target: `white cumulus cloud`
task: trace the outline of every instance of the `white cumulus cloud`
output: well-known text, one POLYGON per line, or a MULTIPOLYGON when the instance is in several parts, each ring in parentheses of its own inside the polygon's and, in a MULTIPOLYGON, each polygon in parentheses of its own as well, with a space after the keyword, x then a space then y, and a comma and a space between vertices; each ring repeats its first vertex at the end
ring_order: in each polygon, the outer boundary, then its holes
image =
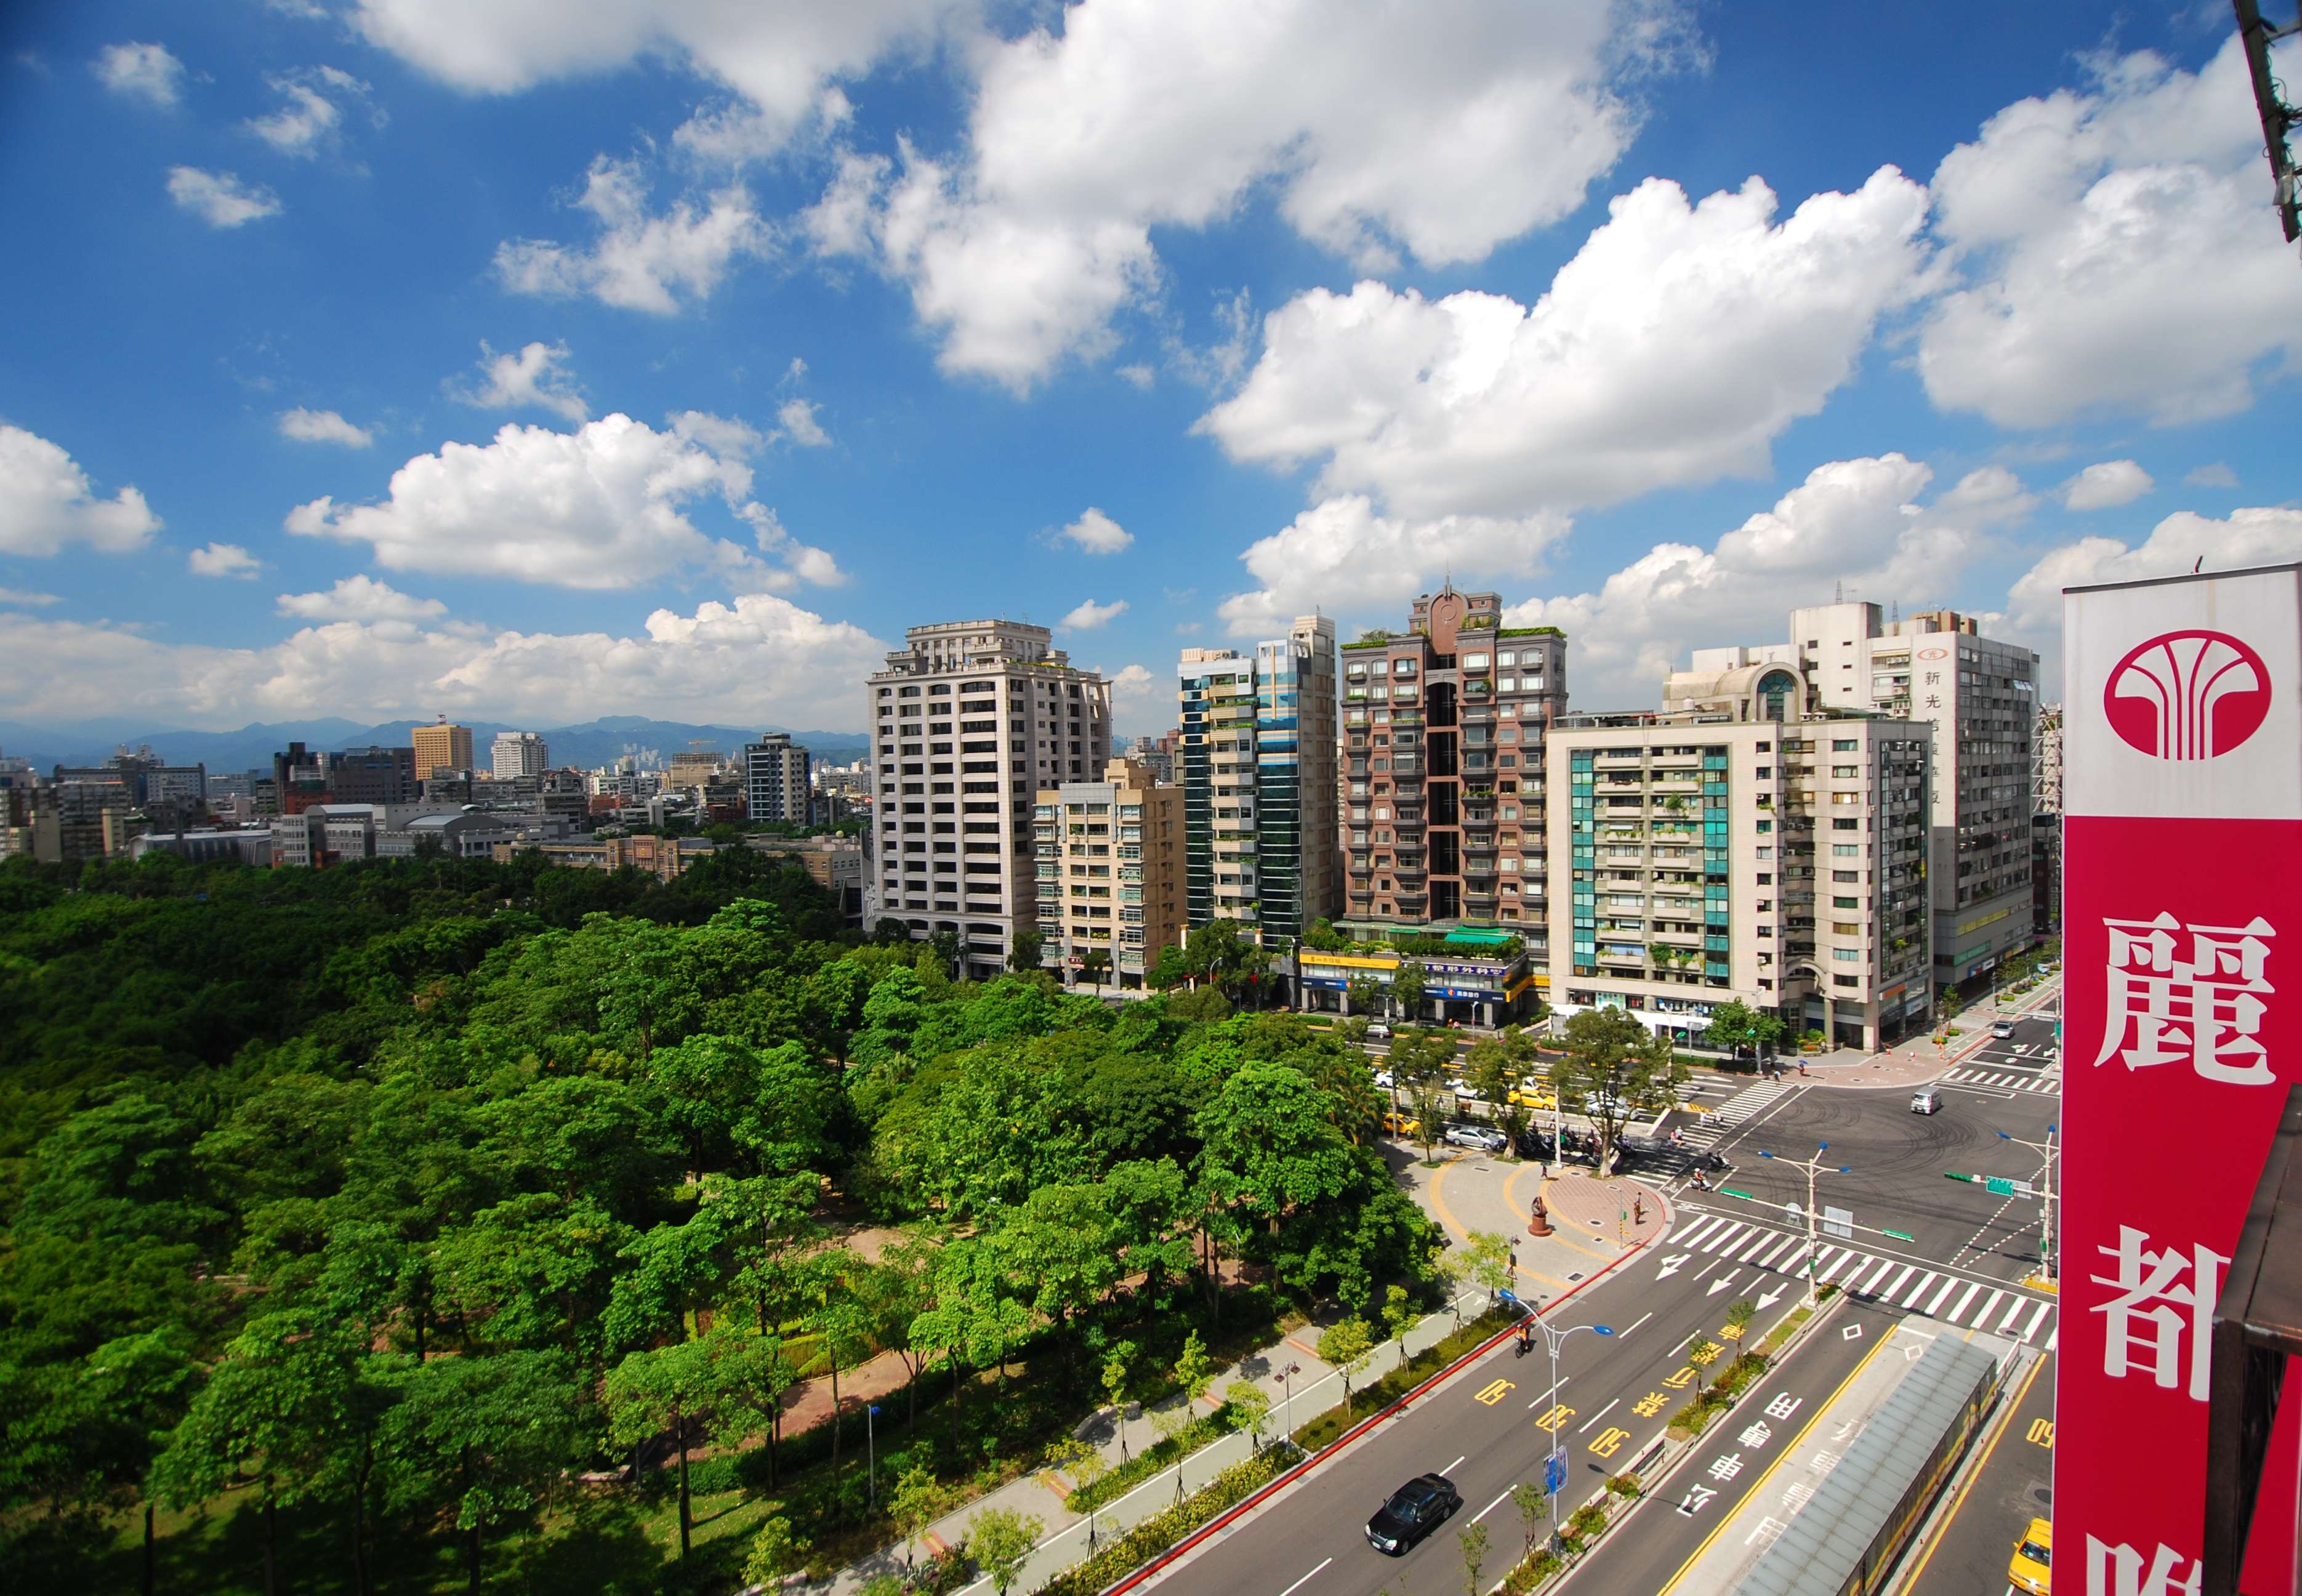
POLYGON ((1261 637, 1283 630, 1293 617, 1318 610, 1351 614, 1389 614, 1450 571, 1482 573, 1482 579, 1533 574, 1545 550, 1568 530, 1565 517, 1446 516, 1419 521, 1382 515, 1365 494, 1332 497, 1302 512, 1289 526, 1256 542, 1240 557, 1260 587, 1226 598, 1217 611, 1234 637, 1261 637))
POLYGON ((590 296, 608 305, 659 315, 676 315, 685 298, 707 298, 736 257, 768 254, 770 237, 744 187, 734 183, 708 196, 702 208, 680 199, 658 214, 648 212, 648 182, 637 163, 601 156, 591 166, 577 206, 592 214, 600 231, 589 244, 574 246, 533 239, 508 240, 499 246, 494 263, 500 281, 512 291, 548 297, 590 296))
POLYGON ((0 607, 29 608, 51 606, 62 602, 59 595, 0 587, 0 607))
POLYGON ((2226 463, 2217 461, 2198 466, 2187 474, 2184 480, 2190 485, 2213 488, 2233 489, 2239 486, 2239 478, 2226 463))
POLYGON ((280 214, 283 207, 278 197, 266 187, 244 183, 234 172, 214 173, 187 164, 171 167, 167 186, 169 194, 180 207, 190 211, 216 230, 231 229, 280 214))
POLYGON ((1084 631, 1100 628, 1129 609, 1129 603, 1122 600, 1105 604, 1097 602, 1090 599, 1083 601, 1066 614, 1058 624, 1060 628, 1074 631, 1084 631))
POLYGON ((351 423, 333 410, 315 410, 299 406, 279 414, 278 429, 283 436, 299 441, 331 443, 358 449, 367 448, 373 441, 372 433, 351 423))
POLYGON ((1100 555, 1116 554, 1129 548, 1135 540, 1119 524, 1097 508, 1089 506, 1079 518, 1062 528, 1062 535, 1088 552, 1100 555))
MULTIPOLYGON (((1943 160, 1933 179, 1938 232, 1962 258, 1967 280, 1937 302, 1919 338, 1919 369, 1937 407, 1977 412, 2003 427, 2046 427, 2093 413, 2132 413, 2165 424, 2232 414, 2252 404, 2256 366, 2267 357, 2302 358, 2302 279, 2272 219, 2257 121, 2241 50, 2235 35, 2201 72, 2180 71, 2148 50, 2091 59, 2089 86, 2009 105, 1943 160)), ((2289 42, 2279 54, 2289 78, 2302 65, 2302 47, 2289 42)))
POLYGON ((803 399, 794 398, 784 402, 777 410, 780 433, 802 448, 827 448, 832 441, 817 418, 818 406, 803 399))
POLYGON ((565 343, 529 342, 515 352, 499 354, 483 340, 479 382, 449 387, 449 395, 459 402, 486 409, 544 408, 578 424, 589 418, 589 409, 572 372, 567 366, 571 353, 565 343))
POLYGON ((162 525, 136 487, 122 487, 109 500, 97 497, 87 474, 63 448, 22 428, 0 423, 0 553, 38 557, 52 556, 76 542, 106 552, 125 552, 143 546, 162 525))
POLYGON ((127 97, 141 99, 160 109, 172 108, 179 103, 186 73, 182 63, 164 45, 131 42, 105 46, 92 63, 92 70, 108 89, 127 97))
POLYGON ((1768 510, 1752 515, 1709 550, 1689 543, 1662 542, 1609 575, 1595 592, 1526 601, 1507 609, 1508 625, 1558 625, 1570 636, 1574 703, 1592 710, 1649 707, 1658 703, 1664 676, 1695 648, 1784 641, 1790 609, 1831 600, 1837 581, 1846 579, 1866 595, 1897 594, 1907 607, 1951 598, 1942 586, 1969 563, 1990 530, 2027 516, 2037 501, 2004 466, 1982 467, 1928 503, 1920 503, 1933 470, 1898 453, 1820 465, 1768 510))
POLYGON ((692 614, 658 609, 637 633, 489 633, 428 622, 429 616, 316 620, 269 646, 236 648, 168 643, 116 627, 25 617, 10 623, 24 667, 0 676, 0 717, 60 720, 134 711, 183 725, 219 727, 327 714, 382 720, 437 710, 547 725, 592 718, 606 710, 692 720, 718 718, 841 727, 859 724, 863 701, 855 689, 887 646, 853 626, 830 621, 775 595, 752 593, 701 604, 692 614))
POLYGON ((740 586, 780 586, 800 580, 826 584, 843 579, 831 555, 793 540, 769 508, 752 500, 752 474, 746 465, 674 430, 660 432, 618 412, 566 433, 508 424, 485 446, 454 442, 410 459, 394 474, 383 502, 342 506, 325 497, 298 507, 285 519, 290 533, 369 544, 385 569, 493 576, 581 589, 609 589, 653 583, 677 567, 718 570, 740 586), (735 542, 701 531, 686 512, 702 499, 715 499, 750 529, 760 550, 781 559, 781 567, 767 567, 735 542))
POLYGON ((2092 464, 2063 483, 2059 491, 2064 505, 2071 510, 2083 511, 2116 508, 2128 504, 2152 491, 2155 484, 2149 474, 2130 458, 2092 464))
POLYGON ((1288 466, 1319 459, 1323 493, 1371 492, 1388 511, 1418 518, 1450 514, 1516 515, 1614 502, 1656 489, 1765 472, 1773 439, 1848 380, 1881 315, 1912 295, 1921 281, 1926 191, 1888 167, 1851 194, 1816 194, 1779 221, 1774 194, 1758 181, 1693 204, 1674 183, 1652 179, 1611 202, 1609 215, 1532 307, 1495 294, 1464 290, 1435 301, 1366 281, 1344 296, 1320 289, 1300 295, 1265 320, 1262 352, 1240 391, 1198 422, 1234 459, 1288 466))
POLYGON ((260 571, 262 563, 244 547, 226 542, 212 542, 203 547, 191 550, 188 559, 188 566, 192 574, 205 577, 251 579, 260 571))
POLYGON ((282 97, 283 105, 269 114, 247 120, 246 128, 280 154, 293 158, 311 158, 335 143, 344 117, 343 104, 366 101, 370 86, 340 69, 323 65, 311 70, 269 77, 268 85, 282 97))
POLYGON ((2062 590, 2069 586, 2138 580, 2188 573, 2201 563, 2210 571, 2302 559, 2302 510, 2288 508, 2242 508, 2221 520, 2182 510, 2162 518, 2146 541, 2131 546, 2117 539, 2092 535, 2046 551, 2011 588, 2009 609, 2021 635, 2047 653, 2058 648, 2063 610, 2062 590))
POLYGON ((276 609, 281 615, 312 620, 370 622, 386 620, 417 621, 446 615, 447 606, 436 599, 416 599, 365 575, 358 575, 339 580, 330 590, 278 596, 276 609))

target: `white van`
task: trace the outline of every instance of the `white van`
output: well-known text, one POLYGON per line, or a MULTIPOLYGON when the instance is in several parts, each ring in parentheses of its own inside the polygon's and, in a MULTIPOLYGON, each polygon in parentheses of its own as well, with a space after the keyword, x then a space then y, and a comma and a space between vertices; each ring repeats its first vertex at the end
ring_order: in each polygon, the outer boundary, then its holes
POLYGON ((1932 1114, 1939 1112, 1943 1102, 1941 1089, 1937 1087, 1929 1085, 1917 1089, 1912 1093, 1910 1107, 1911 1113, 1923 1114, 1932 1114))

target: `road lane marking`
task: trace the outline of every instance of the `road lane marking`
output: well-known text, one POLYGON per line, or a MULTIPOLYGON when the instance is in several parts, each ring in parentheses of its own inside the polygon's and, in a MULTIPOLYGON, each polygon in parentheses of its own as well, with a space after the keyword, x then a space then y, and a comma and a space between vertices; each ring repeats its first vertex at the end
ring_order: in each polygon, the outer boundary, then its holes
POLYGON ((1738 1253, 1736 1263, 1749 1263, 1757 1253, 1769 1248, 1775 1240, 1775 1232, 1761 1230, 1750 1243, 1738 1253))
POLYGON ((1998 1327, 1998 1333, 2003 1334, 2009 1332, 2026 1305, 2025 1299, 2019 1296, 2012 1296, 2006 1313, 1998 1327))
POLYGON ((1928 1271, 1900 1305, 1907 1310, 1913 1307, 1916 1303, 1940 1277, 1937 1272, 1928 1271))
POLYGON ((1941 1289, 1922 1311, 1929 1316, 1937 1316, 1944 1302, 1961 1283, 1960 1279, 1954 1275, 1946 1278, 1941 1289))
POLYGON ((1747 1231, 1748 1227, 1741 1223, 1735 1223, 1711 1241, 1700 1248, 1706 1253, 1715 1252, 1722 1246, 1727 1245, 1739 1234, 1747 1231))
POLYGON ((1491 1407, 1494 1406, 1515 1387, 1512 1382, 1498 1378, 1472 1395, 1474 1400, 1491 1407))
POLYGON ((2045 1363, 2044 1358, 2035 1361, 1987 1441, 1972 1468, 1953 1495, 1937 1533, 1928 1541, 1915 1566, 1895 1592, 1894 1596, 1906 1596, 1916 1588, 1936 1549, 1947 1541, 1949 1527, 1953 1523, 1975 1482, 1981 1478, 1999 1441, 2003 1438, 2045 1363))
POLYGON ((1475 1524, 1482 1520, 1497 1507, 1510 1498, 1510 1491, 1507 1490, 1479 1512, 1470 1522, 1475 1524))
MULTIPOLYGON (((1875 1358, 1878 1357, 1892 1342, 1883 1338, 1861 1361, 1852 1373, 1816 1408, 1809 1421, 1750 1486, 1741 1502, 1747 1503, 1759 1498, 1776 1472, 1793 1457, 1834 1402, 1848 1389, 1875 1358)), ((1733 1521, 1735 1513, 1729 1510, 1708 1536, 1658 1592, 1658 1596, 1668 1596, 1701 1560, 1711 1545, 1733 1521)))
POLYGON ((1686 1246, 1716 1230, 1719 1225, 1725 1222, 1722 1215, 1711 1214, 1703 1218, 1692 1226, 1680 1231, 1676 1239, 1680 1245, 1686 1246))
POLYGON ((1575 1410, 1562 1404, 1557 1404, 1535 1420, 1537 1426, 1555 1435, 1567 1421, 1574 1415, 1575 1410))
POLYGON ((2021 1339, 2025 1344, 2029 1342, 2039 1328, 2047 1314, 2050 1305, 2042 1301, 2036 1304, 2036 1309, 2028 1325, 2022 1332, 2021 1339))
POLYGON ((1888 1259, 1881 1264, 1877 1273, 1870 1275, 1861 1289, 1865 1294, 1878 1295, 1880 1283, 1888 1274, 1892 1273, 1896 1266, 1895 1260, 1888 1259))
MULTIPOLYGON (((1530 1412, 1553 1399, 1553 1393, 1548 1392, 1537 1397, 1527 1405, 1530 1412)), ((1558 1383, 1558 1388, 1562 1390, 1571 1381, 1572 1375, 1561 1377, 1558 1383)))
POLYGON ((1794 1245, 1803 1245, 1795 1234, 1786 1234, 1782 1237, 1774 1247, 1769 1248, 1766 1255, 1757 1260, 1761 1267, 1774 1267, 1777 1256, 1794 1245))
POLYGON ((1280 1596, 1292 1596, 1292 1593, 1332 1563, 1333 1559, 1331 1556, 1280 1592, 1280 1596))
POLYGON ((1466 1460, 1467 1455, 1460 1456, 1451 1463, 1438 1472, 1442 1477, 1450 1474, 1453 1468, 1458 1466, 1466 1460))
POLYGON ((1969 1284, 1958 1301, 1945 1316, 1952 1323, 1958 1323, 1965 1308, 1981 1289, 1979 1281, 1969 1284))
POLYGON ((2005 1293, 1994 1289, 1991 1295, 1977 1311, 1971 1328, 1978 1330, 1987 1330, 1990 1315, 1995 1311, 2005 1293))
POLYGON ((1842 1252, 1836 1260, 1830 1264, 1818 1279, 1819 1283, 1827 1283, 1844 1267, 1857 1256, 1850 1250, 1842 1252))
POLYGON ((1626 1330, 1617 1332, 1615 1339, 1618 1340, 1626 1337, 1653 1316, 1652 1310, 1642 1315, 1626 1330))
POLYGON ((1577 1434, 1586 1432, 1616 1406, 1619 1405, 1621 1399, 1618 1397, 1611 1400, 1583 1425, 1578 1426, 1577 1434))
POLYGON ((1884 1297, 1891 1298, 1909 1281, 1916 1272, 1916 1265, 1904 1265, 1900 1274, 1878 1294, 1884 1297))

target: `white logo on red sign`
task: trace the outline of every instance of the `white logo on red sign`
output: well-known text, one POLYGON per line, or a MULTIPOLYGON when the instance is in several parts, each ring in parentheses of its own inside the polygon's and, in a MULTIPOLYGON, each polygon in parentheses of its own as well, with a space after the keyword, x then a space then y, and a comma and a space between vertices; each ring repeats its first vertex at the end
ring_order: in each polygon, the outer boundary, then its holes
POLYGON ((2231 752, 2248 740, 2266 719, 2272 695, 2269 673, 2260 655, 2243 641, 2226 634, 2201 629, 2162 634, 2131 650, 2112 671, 2103 696, 2105 717, 2121 739, 2138 751, 2168 761, 2208 760, 2231 752))

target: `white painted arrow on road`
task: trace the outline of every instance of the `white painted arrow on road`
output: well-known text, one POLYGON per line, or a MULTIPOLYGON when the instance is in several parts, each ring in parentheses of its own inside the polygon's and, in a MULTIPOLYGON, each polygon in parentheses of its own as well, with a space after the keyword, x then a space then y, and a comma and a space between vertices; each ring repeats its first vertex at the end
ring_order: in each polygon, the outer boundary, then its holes
POLYGON ((1669 1277, 1679 1271, 1691 1258, 1693 1254, 1690 1252, 1666 1257, 1657 1277, 1659 1281, 1669 1277))
POLYGON ((1714 1295, 1722 1290, 1728 1289, 1739 1272, 1732 1272, 1727 1275, 1713 1281, 1706 1289, 1706 1296, 1714 1295))
POLYGON ((1757 1307, 1762 1310, 1781 1298, 1787 1288, 1779 1287, 1760 1297, 1757 1300, 1757 1307))

